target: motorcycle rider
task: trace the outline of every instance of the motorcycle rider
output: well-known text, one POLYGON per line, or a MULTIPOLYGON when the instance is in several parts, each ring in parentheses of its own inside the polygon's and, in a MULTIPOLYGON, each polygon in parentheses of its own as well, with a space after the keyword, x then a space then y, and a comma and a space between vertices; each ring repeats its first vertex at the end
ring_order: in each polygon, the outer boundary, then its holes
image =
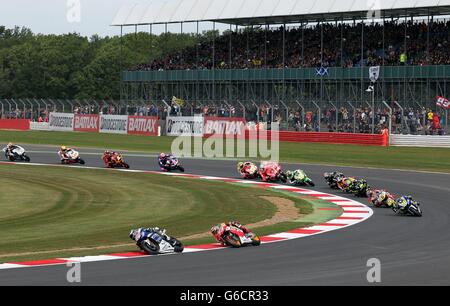
POLYGON ((291 183, 304 183, 304 182, 307 177, 307 176, 303 170, 297 169, 299 170, 291 171, 287 171, 286 174, 287 177, 291 183))
POLYGON ((336 172, 329 173, 325 173, 324 176, 324 177, 330 187, 334 188, 338 186, 337 185, 338 180, 343 178, 346 176, 342 173, 338 172, 334 171, 336 172))
POLYGON ((391 194, 388 192, 384 190, 370 190, 370 188, 367 192, 367 195, 369 199, 369 203, 370 203, 377 207, 387 206, 388 207, 392 207, 392 205, 396 202, 391 198, 393 198, 391 194))
POLYGON ((61 145, 60 151, 58 153, 60 156, 62 160, 66 160, 70 158, 69 157, 67 154, 68 152, 72 150, 72 149, 67 147, 63 145, 62 147, 61 145))
POLYGON ((257 172, 257 167, 251 162, 239 162, 237 166, 237 169, 240 174, 245 177, 248 175, 250 170, 255 169, 255 172, 257 172))
POLYGON ((227 227, 235 227, 241 230, 246 234, 248 234, 252 232, 238 221, 230 221, 230 222, 217 225, 213 226, 210 231, 216 240, 218 242, 222 244, 223 245, 225 245, 225 242, 222 237, 227 227))
POLYGON ((5 155, 7 156, 11 155, 14 150, 18 148, 19 148, 19 147, 10 142, 10 144, 9 142, 5 149, 5 155))
POLYGON ((362 192, 364 196, 365 195, 367 194, 368 185, 366 180, 364 179, 358 179, 360 180, 355 180, 351 182, 352 183, 348 186, 348 190, 356 194, 361 194, 362 192))
POLYGON ((343 191, 348 192, 350 191, 350 187, 356 180, 355 178, 349 177, 345 177, 338 180, 337 184, 338 188, 342 190, 343 191))
POLYGON ((161 168, 161 170, 166 170, 166 167, 169 166, 170 161, 169 161, 172 156, 171 154, 161 153, 159 156, 158 161, 161 168))
POLYGON ((130 239, 134 240, 137 244, 141 238, 142 232, 147 231, 154 232, 159 234, 164 237, 166 237, 166 231, 165 229, 161 230, 159 227, 156 227, 152 228, 142 228, 136 229, 131 231, 129 235, 130 239))
POLYGON ((397 213, 400 213, 407 212, 410 206, 414 201, 412 197, 412 196, 407 195, 409 196, 403 196, 398 199, 394 202, 394 207, 397 213))
POLYGON ((273 162, 263 162, 261 165, 259 172, 259 175, 264 182, 267 182, 269 178, 268 171, 270 170, 275 171, 276 167, 277 168, 279 169, 280 167, 277 163, 273 162))
POLYGON ((107 151, 104 152, 103 156, 103 160, 106 166, 108 167, 112 163, 114 159, 114 158, 119 154, 115 152, 111 152, 107 150, 107 151))

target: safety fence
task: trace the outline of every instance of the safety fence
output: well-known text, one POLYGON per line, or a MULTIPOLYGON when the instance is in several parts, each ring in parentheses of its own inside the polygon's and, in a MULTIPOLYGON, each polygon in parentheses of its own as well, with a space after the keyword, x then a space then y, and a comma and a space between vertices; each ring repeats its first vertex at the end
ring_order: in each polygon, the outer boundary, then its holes
MULTIPOLYGON (((272 134, 266 130, 267 125, 255 126, 249 125, 244 118, 229 118, 196 116, 192 117, 169 117, 164 121, 159 121, 157 117, 113 115, 78 114, 65 113, 49 113, 49 122, 34 122, 24 119, 0 119, 0 129, 13 130, 28 130, 53 131, 104 133, 136 135, 155 136, 161 135, 161 130, 165 131, 165 135, 169 136, 209 137, 215 136, 222 137, 229 136, 244 139, 272 139, 272 134)), ((296 132, 280 131, 276 134, 280 142, 287 142, 350 144, 378 146, 389 146, 389 137, 387 131, 382 134, 325 133, 321 132, 296 132)))
POLYGON ((391 135, 390 145, 394 146, 415 147, 430 147, 437 148, 435 147, 444 148, 450 148, 450 136, 426 135, 391 135))

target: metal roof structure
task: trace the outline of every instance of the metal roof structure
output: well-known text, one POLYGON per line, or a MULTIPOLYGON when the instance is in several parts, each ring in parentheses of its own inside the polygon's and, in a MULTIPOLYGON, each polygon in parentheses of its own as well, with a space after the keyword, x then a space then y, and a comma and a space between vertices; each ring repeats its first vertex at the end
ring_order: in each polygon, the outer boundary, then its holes
POLYGON ((148 4, 125 5, 120 8, 112 23, 113 26, 128 26, 175 23, 200 22, 206 21, 238 25, 255 25, 312 22, 320 20, 328 21, 341 20, 366 19, 370 12, 379 12, 377 16, 386 18, 405 17, 415 17, 433 15, 450 15, 450 0, 168 0, 164 2, 150 0, 148 4))

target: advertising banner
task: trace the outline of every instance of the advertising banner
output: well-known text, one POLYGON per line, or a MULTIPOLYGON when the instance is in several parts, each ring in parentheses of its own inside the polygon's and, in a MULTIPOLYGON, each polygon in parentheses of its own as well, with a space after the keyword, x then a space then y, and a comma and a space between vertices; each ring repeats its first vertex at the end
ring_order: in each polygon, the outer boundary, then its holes
POLYGON ((99 132, 99 123, 100 119, 99 115, 88 115, 76 114, 74 117, 74 131, 81 132, 99 132))
POLYGON ((100 125, 99 129, 100 133, 124 134, 127 134, 128 116, 112 115, 103 115, 101 116, 100 117, 100 125))
POLYGON ((179 137, 177 136, 196 137, 203 137, 204 121, 203 117, 168 117, 166 127, 166 136, 172 136, 179 137))
POLYGON ((73 131, 74 118, 74 114, 68 113, 50 113, 49 120, 49 129, 53 131, 73 131))
POLYGON ((151 117, 133 116, 129 116, 128 119, 128 134, 133 135, 156 136, 158 136, 158 117, 151 117))
POLYGON ((209 117, 205 117, 204 124, 204 134, 207 135, 239 136, 245 136, 246 124, 246 120, 243 118, 231 118, 209 117))

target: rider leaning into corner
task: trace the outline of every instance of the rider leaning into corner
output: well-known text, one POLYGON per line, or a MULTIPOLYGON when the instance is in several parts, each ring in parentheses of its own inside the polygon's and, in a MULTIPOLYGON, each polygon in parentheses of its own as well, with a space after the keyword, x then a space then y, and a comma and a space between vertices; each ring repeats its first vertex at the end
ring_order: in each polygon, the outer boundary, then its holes
POLYGON ((370 188, 367 192, 367 195, 369 199, 369 202, 377 207, 387 206, 388 207, 392 207, 395 203, 394 199, 393 201, 393 196, 388 192, 384 190, 370 190, 370 188))
POLYGON ((8 155, 12 153, 12 151, 20 147, 17 147, 19 146, 13 144, 13 143, 10 142, 6 147, 6 149, 5 153, 8 155))
POLYGON ((237 168, 238 172, 243 176, 245 176, 250 172, 248 171, 254 170, 252 171, 257 172, 258 168, 251 162, 240 162, 239 164, 238 162, 237 168))
POLYGON ((102 158, 105 164, 105 166, 109 166, 112 161, 114 157, 118 155, 119 154, 115 152, 111 152, 107 150, 107 151, 104 152, 103 157, 104 158, 102 158))
POLYGON ((158 158, 159 165, 161 168, 161 170, 165 170, 167 166, 169 166, 170 161, 169 160, 172 156, 171 154, 161 153, 158 158))
POLYGON ((137 243, 139 243, 139 242, 141 238, 142 232, 147 231, 154 232, 159 234, 162 236, 166 236, 166 230, 164 229, 160 229, 159 227, 155 227, 153 228, 141 228, 133 230, 130 232, 129 237, 137 243))
POLYGON ((69 159, 69 156, 67 154, 68 152, 72 150, 72 149, 65 146, 61 146, 60 151, 58 153, 60 156, 62 160, 69 159))
POLYGON ((218 242, 225 246, 225 242, 222 237, 227 227, 235 227, 241 230, 246 234, 251 233, 251 231, 240 223, 241 222, 235 221, 230 221, 230 222, 217 225, 213 226, 210 230, 217 242, 218 242))

